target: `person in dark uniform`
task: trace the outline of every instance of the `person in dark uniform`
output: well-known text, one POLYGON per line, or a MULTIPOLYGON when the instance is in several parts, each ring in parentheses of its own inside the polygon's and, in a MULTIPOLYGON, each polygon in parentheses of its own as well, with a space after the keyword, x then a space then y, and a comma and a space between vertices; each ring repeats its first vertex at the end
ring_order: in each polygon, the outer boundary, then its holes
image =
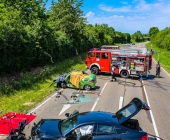
POLYGON ((161 68, 159 61, 158 62, 156 65, 156 76, 159 76, 160 74, 160 66, 161 68))
POLYGON ((115 82, 117 80, 114 75, 115 73, 116 68, 112 63, 111 68, 111 80, 112 82, 114 78, 115 82))

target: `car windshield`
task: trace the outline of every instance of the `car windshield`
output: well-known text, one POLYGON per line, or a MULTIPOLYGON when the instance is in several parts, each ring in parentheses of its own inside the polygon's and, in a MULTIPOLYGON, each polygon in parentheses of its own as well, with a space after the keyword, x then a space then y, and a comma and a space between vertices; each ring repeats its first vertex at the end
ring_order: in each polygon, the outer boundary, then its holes
POLYGON ((76 116, 78 115, 74 116, 63 121, 60 126, 61 133, 64 134, 69 131, 73 128, 78 124, 78 116, 76 116))
POLYGON ((134 104, 129 104, 127 107, 122 110, 118 111, 116 114, 116 116, 119 121, 122 120, 126 120, 126 118, 130 117, 132 115, 136 112, 136 108, 134 104))

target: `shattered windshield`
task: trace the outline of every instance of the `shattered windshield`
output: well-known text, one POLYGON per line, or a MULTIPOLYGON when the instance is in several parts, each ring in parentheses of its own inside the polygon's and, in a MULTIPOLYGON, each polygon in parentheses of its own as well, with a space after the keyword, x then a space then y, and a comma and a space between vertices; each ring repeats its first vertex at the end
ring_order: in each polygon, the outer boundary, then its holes
POLYGON ((76 116, 69 118, 63 121, 60 126, 61 133, 64 134, 69 131, 73 128, 78 124, 78 117, 76 114, 76 116))

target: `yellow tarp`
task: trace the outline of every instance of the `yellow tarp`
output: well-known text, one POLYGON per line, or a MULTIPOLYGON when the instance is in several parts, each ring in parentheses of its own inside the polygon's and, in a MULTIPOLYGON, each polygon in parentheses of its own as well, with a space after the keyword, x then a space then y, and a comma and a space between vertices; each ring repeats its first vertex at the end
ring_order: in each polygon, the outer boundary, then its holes
POLYGON ((70 78, 70 82, 75 86, 78 88, 80 87, 80 84, 79 84, 82 79, 88 77, 88 75, 87 74, 83 74, 82 71, 77 71, 79 72, 72 72, 70 78))

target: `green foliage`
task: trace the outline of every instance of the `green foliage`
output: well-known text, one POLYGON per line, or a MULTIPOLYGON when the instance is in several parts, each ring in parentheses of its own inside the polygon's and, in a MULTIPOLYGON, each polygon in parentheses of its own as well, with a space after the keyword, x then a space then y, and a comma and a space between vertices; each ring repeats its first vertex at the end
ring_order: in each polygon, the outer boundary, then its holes
POLYGON ((149 31, 149 35, 151 39, 151 42, 152 40, 155 36, 158 32, 159 34, 159 30, 158 27, 152 27, 152 29, 151 27, 149 31))
MULTIPOLYGON (((125 34, 120 32, 116 33, 114 28, 110 27, 106 24, 98 25, 87 25, 86 22, 87 22, 81 9, 82 3, 83 5, 83 0, 60 0, 57 2, 53 2, 51 8, 47 11, 45 7, 47 1, 38 0, 20 1, 16 0, 12 1, 2 0, 0 3, 0 57, 1 55, 0 64, 0 75, 7 73, 23 72, 24 73, 30 70, 35 67, 43 66, 59 62, 72 56, 77 55, 94 47, 99 47, 105 44, 125 43, 131 40, 129 34, 125 34)), ((20 84, 16 84, 18 88, 25 85, 20 84)))
POLYGON ((1 88, 0 89, 1 100, 0 101, 0 109, 3 113, 4 114, 7 112, 20 112, 27 113, 28 110, 32 108, 45 98, 55 91, 55 88, 52 86, 50 86, 52 82, 57 76, 69 71, 73 70, 75 68, 83 70, 85 70, 85 64, 80 61, 85 59, 86 53, 80 55, 80 57, 74 57, 53 65, 47 67, 47 66, 42 69, 36 70, 37 71, 32 71, 32 73, 22 73, 17 82, 19 86, 19 84, 22 86, 26 84, 30 84, 26 86, 28 87, 26 88, 21 88, 20 90, 16 90, 10 91, 10 88, 13 88, 13 84, 9 84, 1 88))
MULTIPOLYGON (((65 63, 61 62, 56 63, 53 65, 46 66, 39 69, 33 70, 30 72, 21 73, 17 76, 16 77, 12 77, 12 79, 4 79, 6 80, 0 83, 4 83, 0 86, 0 95, 11 94, 12 94, 17 90, 26 89, 24 90, 29 89, 35 86, 37 83, 44 82, 47 80, 45 79, 50 79, 50 77, 56 73, 66 71, 70 71, 73 69, 72 66, 78 63, 82 63, 83 65, 82 60, 86 59, 85 58, 85 55, 87 54, 83 54, 78 57, 70 59, 67 59, 63 62, 65 63)), ((85 69, 85 66, 84 67, 85 69)))
POLYGON ((143 34, 139 31, 135 32, 132 36, 132 40, 134 40, 136 42, 144 42, 145 40, 143 34))
POLYGON ((167 29, 163 30, 156 34, 152 40, 152 43, 159 47, 160 48, 167 48, 165 49, 169 50, 170 43, 169 38, 170 40, 170 29, 167 29))
MULTIPOLYGON (((160 48, 154 44, 151 43, 150 43, 146 44, 146 45, 149 51, 151 48, 155 51, 156 51, 156 55, 155 53, 153 56, 156 61, 160 61, 161 66, 170 73, 170 61, 168 61, 170 58, 170 52, 168 51, 167 50, 167 49, 160 48), (152 46, 150 45, 152 44, 152 46)), ((154 66, 153 67, 154 69, 154 66)))

